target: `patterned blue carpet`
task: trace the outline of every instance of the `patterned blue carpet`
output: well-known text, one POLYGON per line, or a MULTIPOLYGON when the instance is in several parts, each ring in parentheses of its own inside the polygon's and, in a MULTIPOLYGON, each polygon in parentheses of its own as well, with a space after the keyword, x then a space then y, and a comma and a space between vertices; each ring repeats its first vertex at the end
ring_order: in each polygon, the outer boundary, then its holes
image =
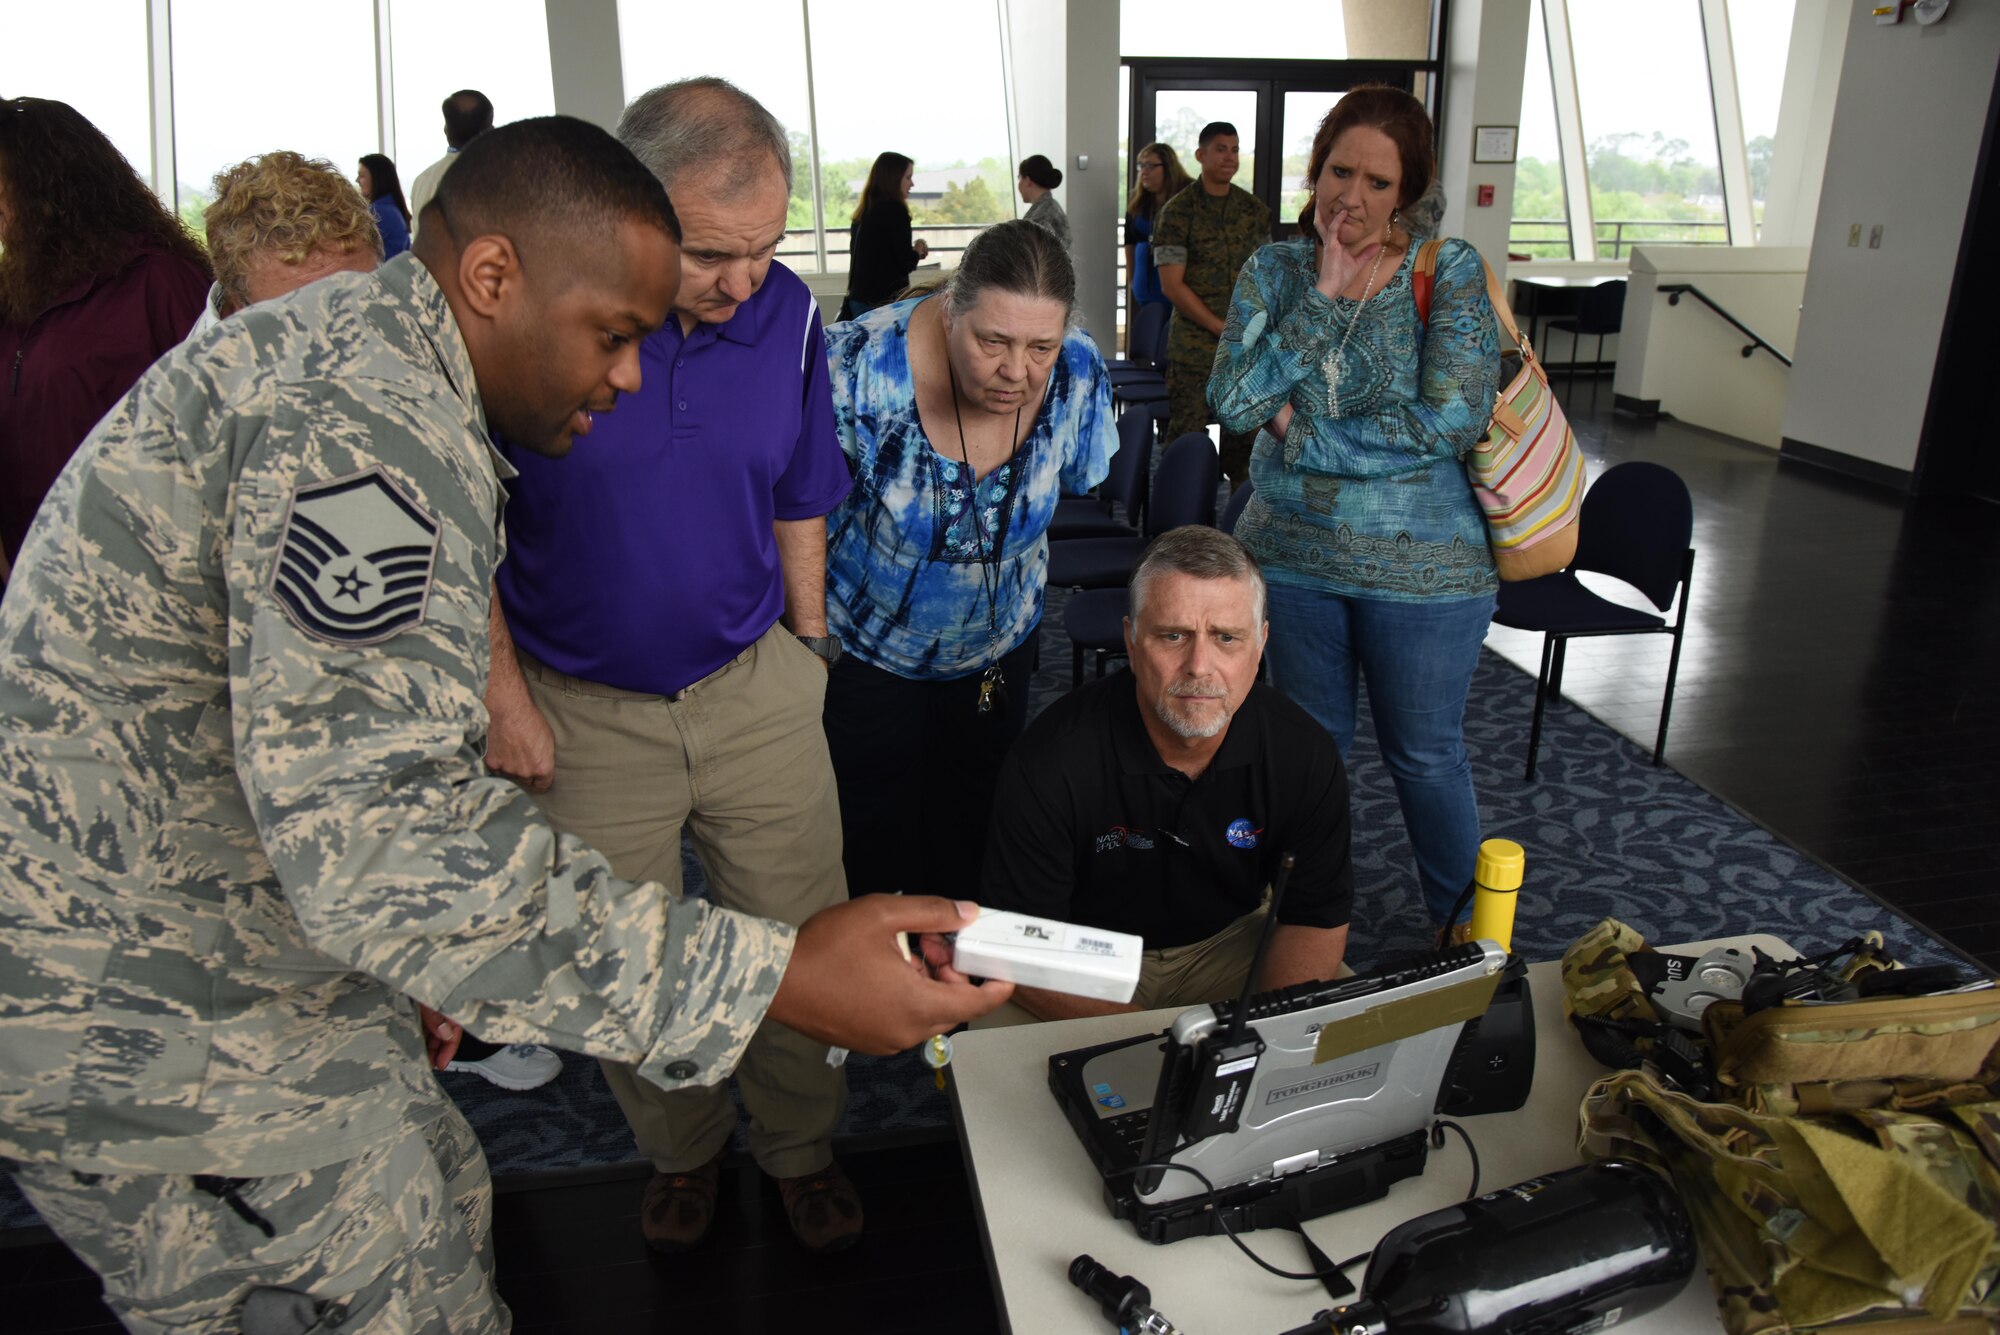
MULTIPOLYGON (((1906 964, 1955 960, 1952 951, 1668 768, 1653 769, 1647 753, 1572 706, 1553 707, 1547 720, 1538 781, 1527 785, 1520 776, 1533 691, 1532 678, 1488 652, 1475 679, 1466 724, 1485 834, 1516 839, 1528 852, 1527 878, 1518 909, 1515 948, 1534 960, 1550 959, 1603 916, 1618 916, 1659 944, 1765 930, 1806 952, 1831 949, 1859 930, 1879 926, 1906 964)), ((468 1074, 441 1077, 480 1135, 496 1175, 625 1163, 636 1157, 631 1136, 593 1061, 570 1055, 558 1081, 530 1093, 508 1093, 468 1074)), ((1365 716, 1350 764, 1358 901, 1348 958, 1358 970, 1389 954, 1421 948, 1426 923, 1397 801, 1365 716)), ((849 1137, 947 1126, 948 1101, 913 1054, 884 1060, 856 1056, 850 1063, 850 1102, 839 1133, 849 1137)), ((1070 659, 1058 594, 1051 594, 1033 699, 1036 711, 1067 688, 1070 659)), ((0 1182, 0 1228, 32 1224, 36 1218, 9 1182, 0 1182)), ((690 892, 701 884, 700 867, 686 854, 690 892)))

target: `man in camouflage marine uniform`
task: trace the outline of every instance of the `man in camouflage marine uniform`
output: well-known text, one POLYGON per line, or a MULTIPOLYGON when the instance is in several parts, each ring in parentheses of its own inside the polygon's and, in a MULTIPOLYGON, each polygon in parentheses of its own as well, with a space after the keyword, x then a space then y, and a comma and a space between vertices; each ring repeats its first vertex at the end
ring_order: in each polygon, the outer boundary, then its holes
MULTIPOLYGON (((1270 239, 1270 212, 1264 203, 1231 183, 1240 163, 1237 130, 1225 121, 1203 127, 1195 157, 1202 169, 1199 178, 1162 207, 1153 227, 1152 247, 1162 289, 1175 308, 1168 335, 1166 380, 1169 399, 1168 438, 1203 430, 1216 419, 1205 395, 1237 275, 1250 256, 1270 239)), ((1247 481, 1253 435, 1224 431, 1221 438, 1221 464, 1232 491, 1247 481)))
POLYGON ((955 927, 970 910, 932 899, 914 913, 843 904, 794 930, 614 879, 601 856, 551 830, 519 788, 481 773, 488 610, 505 470, 486 442, 488 428, 552 455, 638 381, 637 340, 666 319, 678 284, 673 214, 659 183, 605 133, 551 117, 498 129, 460 155, 414 255, 252 308, 156 365, 92 433, 41 508, 0 614, 0 1153, 44 1218, 104 1279, 106 1300, 133 1331, 491 1331, 509 1324, 491 1283, 490 1190, 478 1143, 431 1077, 411 996, 502 1041, 538 1041, 632 1062, 670 1088, 723 1078, 765 1013, 836 1044, 890 1052, 997 1005, 1006 990, 903 964, 893 934, 955 927))

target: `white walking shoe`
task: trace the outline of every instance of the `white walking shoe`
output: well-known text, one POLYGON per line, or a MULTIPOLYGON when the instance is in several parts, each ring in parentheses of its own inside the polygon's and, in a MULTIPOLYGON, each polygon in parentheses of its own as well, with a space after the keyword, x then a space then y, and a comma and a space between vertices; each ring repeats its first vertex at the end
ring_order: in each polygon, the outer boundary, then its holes
MULTIPOLYGON (((562 1060, 557 1053, 545 1047, 531 1044, 514 1044, 492 1050, 483 1057, 473 1059, 461 1054, 446 1065, 445 1071, 475 1073, 500 1088, 512 1091, 532 1090, 553 1081, 562 1071, 562 1060)), ((471 1045, 469 1034, 464 1042, 471 1045)))

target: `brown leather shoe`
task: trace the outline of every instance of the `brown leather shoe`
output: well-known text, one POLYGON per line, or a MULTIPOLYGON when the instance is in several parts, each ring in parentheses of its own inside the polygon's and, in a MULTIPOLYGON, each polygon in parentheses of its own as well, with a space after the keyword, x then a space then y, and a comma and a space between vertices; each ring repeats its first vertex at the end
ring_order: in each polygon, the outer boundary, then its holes
POLYGON ((642 1202, 641 1227, 648 1248, 660 1253, 677 1253, 692 1249, 705 1238, 714 1220, 721 1164, 729 1148, 727 1143, 710 1162, 684 1173, 654 1173, 647 1184, 642 1202))
POLYGON ((777 1179, 790 1227, 801 1244, 809 1250, 821 1254, 840 1251, 858 1240, 863 1228, 863 1210, 857 1191, 836 1162, 820 1172, 799 1177, 777 1179))

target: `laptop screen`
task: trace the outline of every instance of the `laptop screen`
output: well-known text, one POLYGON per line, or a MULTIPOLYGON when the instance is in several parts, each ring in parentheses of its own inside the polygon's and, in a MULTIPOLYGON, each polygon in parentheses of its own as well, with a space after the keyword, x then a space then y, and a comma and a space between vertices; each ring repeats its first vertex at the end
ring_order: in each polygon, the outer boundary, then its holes
MULTIPOLYGON (((1426 1129, 1439 1107, 1463 1024, 1485 1013, 1506 963, 1506 953, 1490 942, 1475 942, 1415 967, 1268 994, 1251 1001, 1249 1021, 1266 1044, 1235 1130, 1182 1145, 1183 1131, 1195 1112, 1187 1100, 1189 1081, 1157 1083, 1147 1154, 1195 1167, 1219 1189, 1308 1168, 1426 1129)), ((1197 1006, 1176 1018, 1163 1054, 1156 1044, 1141 1045, 1163 1071, 1199 1069, 1202 1046, 1226 1032, 1233 1007, 1197 1006)), ((1153 1204, 1205 1191, 1192 1174, 1168 1171, 1140 1182, 1139 1198, 1153 1204)))

